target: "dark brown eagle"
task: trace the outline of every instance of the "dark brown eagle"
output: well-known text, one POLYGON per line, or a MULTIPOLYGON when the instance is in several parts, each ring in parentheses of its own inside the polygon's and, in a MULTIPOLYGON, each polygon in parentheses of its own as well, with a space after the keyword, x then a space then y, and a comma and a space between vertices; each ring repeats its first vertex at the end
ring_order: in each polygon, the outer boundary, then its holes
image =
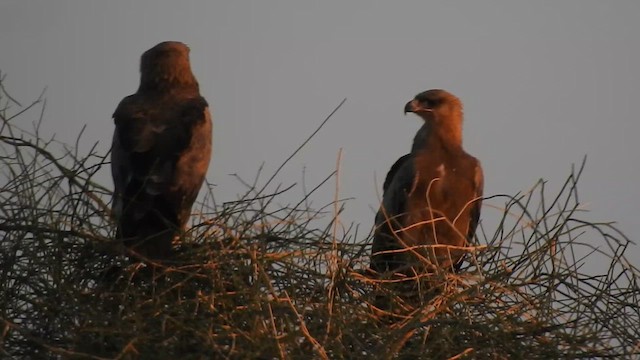
POLYGON ((211 153, 212 123, 206 100, 200 95, 198 83, 191 70, 189 58, 189 48, 181 42, 162 42, 145 52, 141 57, 140 70, 141 76, 139 88, 135 94, 125 97, 118 106, 113 116, 116 128, 114 133, 112 147, 112 174, 115 187, 113 203, 113 212, 117 222, 117 238, 136 254, 153 259, 162 259, 170 256, 173 238, 180 232, 184 230, 209 165, 211 153))
POLYGON ((432 272, 437 269, 457 270, 461 265, 464 252, 460 247, 467 245, 474 235, 479 218, 483 188, 483 172, 478 160, 464 151, 462 145, 462 123, 463 119, 462 104, 457 97, 443 90, 424 91, 405 105, 404 112, 414 112, 423 119, 424 123, 415 136, 411 152, 398 159, 388 173, 383 186, 383 200, 375 219, 376 229, 373 242, 371 268, 378 273, 403 273, 407 275, 432 272))

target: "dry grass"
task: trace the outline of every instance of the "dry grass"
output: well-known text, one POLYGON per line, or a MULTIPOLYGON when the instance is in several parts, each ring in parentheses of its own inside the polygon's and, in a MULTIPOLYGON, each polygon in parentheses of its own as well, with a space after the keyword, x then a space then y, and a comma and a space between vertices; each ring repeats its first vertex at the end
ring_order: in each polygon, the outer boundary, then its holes
POLYGON ((132 262, 112 244, 114 228, 104 201, 109 199, 110 191, 92 180, 97 171, 106 164, 106 156, 91 150, 85 154, 53 141, 44 141, 35 131, 31 134, 13 125, 17 117, 24 117, 45 104, 39 100, 23 108, 2 92, 0 112, 0 237, 0 354, 7 358, 149 359, 252 358, 268 359, 311 358, 329 359, 342 358, 524 359, 577 358, 631 358, 640 354, 640 320, 638 271, 623 255, 630 242, 610 224, 581 221, 576 187, 582 168, 572 171, 563 188, 554 196, 547 195, 544 181, 525 194, 495 197, 484 203, 501 205, 504 215, 496 228, 480 231, 478 246, 467 256, 467 265, 458 275, 446 274, 439 293, 420 307, 405 306, 393 321, 370 305, 382 288, 365 274, 370 250, 367 239, 351 227, 341 234, 332 226, 340 209, 335 201, 320 209, 309 209, 305 198, 289 206, 275 205, 285 188, 268 193, 257 177, 240 201, 215 206, 209 186, 203 203, 198 205, 199 220, 177 246, 175 263, 153 266, 132 262), (595 261, 605 270, 589 274, 584 265, 595 261), (326 216, 325 226, 318 229, 316 218, 326 216))

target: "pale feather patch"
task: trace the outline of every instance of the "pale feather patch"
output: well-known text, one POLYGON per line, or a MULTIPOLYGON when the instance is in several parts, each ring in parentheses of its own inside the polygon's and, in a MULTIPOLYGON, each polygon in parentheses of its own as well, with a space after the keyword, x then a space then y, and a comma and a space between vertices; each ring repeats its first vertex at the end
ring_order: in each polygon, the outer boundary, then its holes
POLYGON ((444 164, 440 164, 436 169, 436 173, 437 175, 435 179, 433 180, 436 180, 434 184, 434 191, 438 192, 442 192, 444 184, 444 179, 446 175, 446 169, 444 164))

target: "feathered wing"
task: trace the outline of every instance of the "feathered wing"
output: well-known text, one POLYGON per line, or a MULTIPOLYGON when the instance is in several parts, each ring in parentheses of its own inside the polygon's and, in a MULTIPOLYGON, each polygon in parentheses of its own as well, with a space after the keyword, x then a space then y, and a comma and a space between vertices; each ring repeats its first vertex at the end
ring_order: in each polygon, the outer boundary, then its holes
MULTIPOLYGON (((483 170, 480 164, 476 159, 476 164, 474 172, 474 188, 475 190, 473 202, 470 206, 468 229, 467 231, 466 238, 468 244, 472 244, 480 218, 484 184, 483 170)), ((453 265, 455 272, 459 270, 463 264, 464 256, 461 256, 459 260, 453 265)))
POLYGON ((383 185, 383 195, 387 190, 388 188, 391 184, 395 176, 398 171, 402 166, 406 162, 411 158, 412 154, 408 153, 399 158, 392 166, 388 172, 385 178, 383 185))
POLYGON ((118 237, 135 250, 151 257, 165 257, 170 253, 172 240, 176 232, 185 225, 193 202, 199 190, 208 166, 211 146, 211 122, 206 101, 200 97, 156 104, 145 102, 144 98, 134 95, 123 99, 114 114, 115 128, 112 151, 112 170, 115 186, 114 213, 118 222, 118 237))
POLYGON ((407 197, 412 185, 414 177, 414 170, 412 160, 412 154, 406 154, 397 160, 392 166, 387 174, 383 186, 383 198, 381 206, 376 215, 375 220, 376 228, 373 241, 371 268, 375 271, 381 273, 397 268, 403 264, 402 255, 398 253, 384 253, 390 251, 401 249, 394 231, 402 228, 404 214, 406 213, 407 197))
POLYGON ((484 184, 484 178, 482 168, 480 164, 478 163, 475 169, 475 173, 474 182, 476 191, 475 194, 476 199, 471 210, 470 218, 469 229, 467 236, 468 241, 471 243, 473 240, 479 220, 481 211, 482 200, 484 184))

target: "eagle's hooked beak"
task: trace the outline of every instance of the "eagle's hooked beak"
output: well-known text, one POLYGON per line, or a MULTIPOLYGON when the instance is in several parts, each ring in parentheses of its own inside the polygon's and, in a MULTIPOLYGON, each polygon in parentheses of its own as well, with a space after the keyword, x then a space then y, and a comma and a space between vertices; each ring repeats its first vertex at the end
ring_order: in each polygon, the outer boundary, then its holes
POLYGON ((419 111, 424 111, 429 110, 423 108, 418 100, 414 99, 413 99, 406 104, 404 108, 404 114, 408 113, 410 112, 415 113, 419 111))
POLYGON ((414 110, 414 106, 415 100, 416 99, 412 100, 407 103, 406 104, 404 108, 404 112, 405 116, 408 112, 413 112, 414 110))

